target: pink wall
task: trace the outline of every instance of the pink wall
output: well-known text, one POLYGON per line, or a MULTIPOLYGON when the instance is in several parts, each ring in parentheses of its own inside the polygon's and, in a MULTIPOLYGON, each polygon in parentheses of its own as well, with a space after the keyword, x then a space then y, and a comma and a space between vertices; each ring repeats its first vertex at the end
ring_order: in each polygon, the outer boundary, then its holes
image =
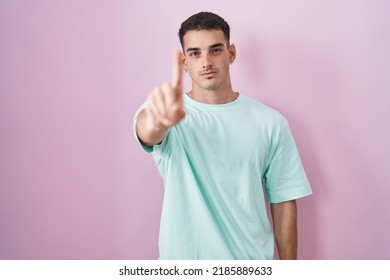
POLYGON ((170 79, 172 50, 179 46, 176 34, 180 23, 190 15, 201 10, 209 10, 221 14, 232 26, 232 40, 238 48, 238 58, 231 68, 235 90, 263 101, 279 110, 288 118, 315 194, 299 202, 300 257, 306 259, 390 259, 390 204, 386 202, 390 196, 389 170, 390 162, 390 93, 390 3, 386 1, 267 1, 244 1, 245 5, 238 7, 236 2, 199 0, 194 6, 182 1, 48 1, 0 1, 0 259, 153 259, 157 257, 157 243, 162 194, 162 182, 151 157, 141 151, 132 136, 131 118, 153 85, 170 79))

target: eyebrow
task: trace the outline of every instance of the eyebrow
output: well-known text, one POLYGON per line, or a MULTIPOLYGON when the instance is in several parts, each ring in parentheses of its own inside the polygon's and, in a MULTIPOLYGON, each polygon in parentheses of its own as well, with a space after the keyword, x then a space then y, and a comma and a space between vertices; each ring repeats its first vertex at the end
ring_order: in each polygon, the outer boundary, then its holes
MULTIPOLYGON (((222 43, 218 43, 214 44, 210 46, 209 45, 209 49, 212 49, 218 47, 224 46, 224 44, 222 43)), ((192 51, 198 51, 201 49, 199 48, 189 48, 186 50, 187 52, 192 51)))

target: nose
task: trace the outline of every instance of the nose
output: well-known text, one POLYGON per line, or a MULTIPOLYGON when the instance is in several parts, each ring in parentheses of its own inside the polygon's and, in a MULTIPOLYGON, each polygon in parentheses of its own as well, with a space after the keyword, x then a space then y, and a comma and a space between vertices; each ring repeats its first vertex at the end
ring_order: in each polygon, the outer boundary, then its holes
POLYGON ((202 61, 203 67, 202 65, 203 69, 207 69, 212 68, 212 61, 209 54, 208 54, 204 56, 204 60, 202 61))

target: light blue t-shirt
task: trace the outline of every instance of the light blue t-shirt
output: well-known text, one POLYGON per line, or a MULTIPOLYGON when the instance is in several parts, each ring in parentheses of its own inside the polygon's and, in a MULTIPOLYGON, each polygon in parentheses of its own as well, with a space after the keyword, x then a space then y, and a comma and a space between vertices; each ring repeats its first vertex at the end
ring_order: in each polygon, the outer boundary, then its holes
MULTIPOLYGON (((239 95, 235 101, 225 104, 205 104, 194 101, 184 93, 185 118, 181 122, 170 128, 165 138, 160 144, 150 147, 141 144, 146 151, 153 154, 157 166, 163 178, 165 187, 160 229, 159 243, 160 259, 274 259, 274 235, 266 211, 262 182, 265 179, 265 193, 269 202, 276 203, 296 199, 311 194, 311 189, 306 176, 295 144, 286 119, 276 111, 257 101, 245 96, 239 95)), ((134 119, 134 125, 139 111, 141 107, 134 119)))

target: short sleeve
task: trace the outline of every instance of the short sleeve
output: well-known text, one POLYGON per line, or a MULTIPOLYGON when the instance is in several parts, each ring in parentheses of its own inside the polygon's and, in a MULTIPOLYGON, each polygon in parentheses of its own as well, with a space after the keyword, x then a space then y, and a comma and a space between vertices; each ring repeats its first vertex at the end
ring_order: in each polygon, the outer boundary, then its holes
POLYGON ((288 124, 285 120, 281 125, 271 149, 270 158, 269 163, 264 174, 265 184, 265 190, 268 201, 272 203, 277 203, 292 200, 312 194, 311 188, 304 170, 298 151, 288 124))

